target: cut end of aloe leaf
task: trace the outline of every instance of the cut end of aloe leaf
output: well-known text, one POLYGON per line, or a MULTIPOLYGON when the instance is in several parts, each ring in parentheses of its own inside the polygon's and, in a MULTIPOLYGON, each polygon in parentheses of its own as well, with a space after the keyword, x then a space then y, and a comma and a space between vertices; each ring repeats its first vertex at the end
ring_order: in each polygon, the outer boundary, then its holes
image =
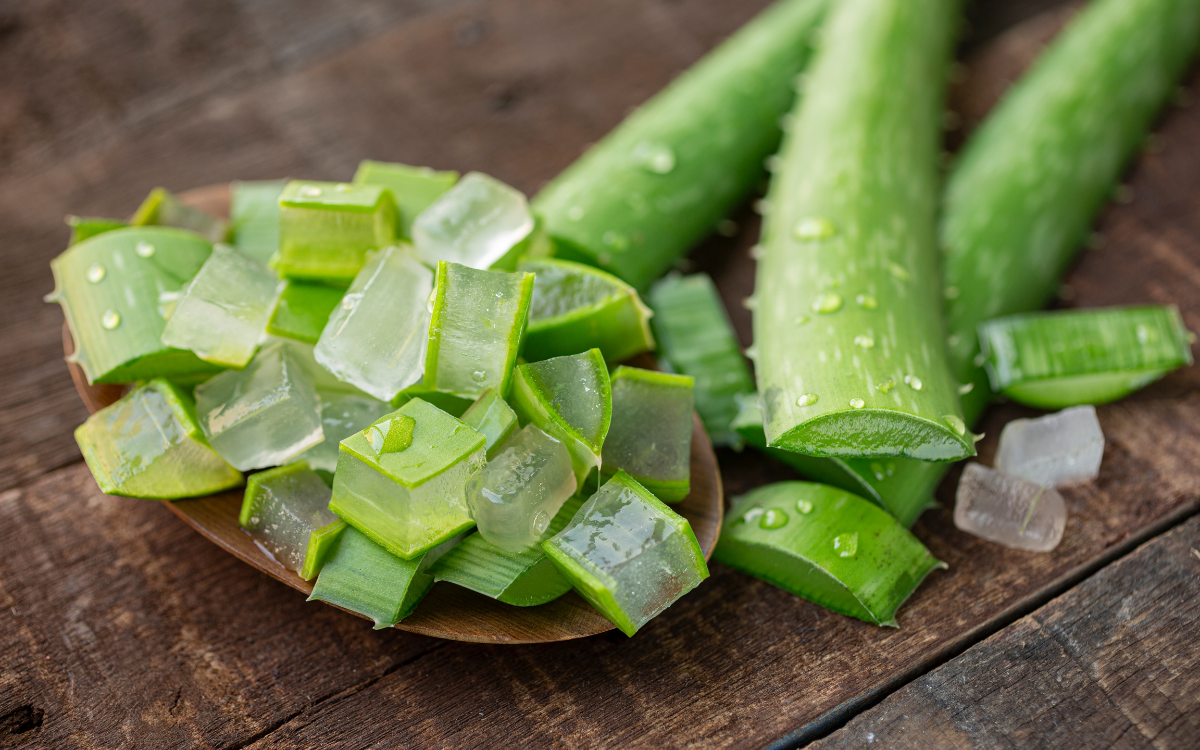
POLYGON ((853 408, 852 410, 830 412, 800 424, 770 443, 770 447, 816 456, 851 458, 874 457, 904 457, 927 461, 955 461, 975 455, 974 442, 970 439, 960 418, 950 414, 940 422, 884 409, 853 408))

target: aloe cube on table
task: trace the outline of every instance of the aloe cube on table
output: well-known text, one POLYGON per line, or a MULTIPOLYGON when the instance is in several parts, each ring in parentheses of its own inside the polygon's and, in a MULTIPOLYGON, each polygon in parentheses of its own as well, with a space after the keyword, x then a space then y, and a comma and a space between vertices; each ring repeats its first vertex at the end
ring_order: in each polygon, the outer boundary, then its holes
POLYGON ((618 362, 655 347, 649 324, 651 312, 643 303, 634 288, 614 276, 584 264, 550 258, 525 258, 518 263, 518 270, 533 273, 535 280, 522 356, 531 361, 575 354, 593 348, 599 349, 607 361, 618 362))
POLYGON ((689 523, 625 473, 619 472, 587 500, 563 530, 542 544, 543 550, 577 592, 629 637, 706 578, 708 571, 702 552, 689 523))
POLYGON ((209 442, 219 454, 237 468, 246 470, 279 465, 322 441, 321 403, 309 372, 286 343, 276 343, 262 349, 242 371, 227 371, 196 387, 195 394, 200 424, 209 442))
POLYGON ((895 612, 932 570, 945 567, 906 529, 876 505, 835 487, 805 482, 782 482, 763 486, 738 499, 727 515, 714 559, 834 611, 878 625, 896 626, 895 612))
POLYGON ((612 419, 612 396, 610 378, 601 353, 596 348, 580 354, 554 358, 517 367, 514 375, 512 392, 508 400, 522 426, 532 424, 563 443, 570 453, 577 482, 582 486, 588 475, 600 466, 602 448, 612 419))
POLYGON ((434 283, 434 274, 411 255, 406 246, 391 246, 374 255, 364 266, 332 313, 314 349, 315 361, 340 379, 383 401, 390 401, 405 388, 417 382, 422 375, 430 317, 428 298, 434 283))
POLYGON ((244 255, 266 265, 279 249, 280 210, 279 199, 286 185, 287 180, 266 180, 262 181, 235 181, 231 183, 230 232, 234 246, 244 255))
POLYGON ((164 188, 159 187, 153 189, 136 211, 130 222, 131 226, 157 226, 172 227, 195 232, 210 242, 219 242, 227 239, 229 228, 227 222, 181 202, 178 198, 164 188))
POLYGON ((516 257, 507 257, 533 231, 535 224, 524 195, 510 186, 482 173, 470 172, 417 215, 412 225, 412 238, 419 257, 429 265, 447 261, 481 270, 501 266, 511 267, 516 257))
POLYGON ((134 227, 106 232, 74 245, 51 262, 56 288, 45 300, 60 303, 75 343, 75 352, 69 359, 81 365, 89 383, 120 383, 157 377, 188 378, 217 372, 223 368, 203 361, 192 352, 165 346, 160 339, 166 322, 159 310, 159 292, 176 292, 198 272, 213 250, 210 244, 194 233, 171 228, 134 227))
POLYGON ((316 390, 321 404, 321 422, 324 439, 297 456, 314 469, 331 473, 335 472, 339 456, 339 447, 342 440, 365 429, 393 409, 389 404, 360 393, 330 390, 318 386, 316 390))
POLYGON ((423 384, 428 388, 474 399, 491 387, 502 396, 507 394, 524 333, 534 281, 533 274, 479 270, 460 264, 439 260, 427 343, 423 384))
POLYGON ((84 217, 69 215, 65 220, 72 231, 67 245, 71 246, 102 233, 130 226, 126 221, 97 217, 84 217))
POLYGON ((1002 429, 994 461, 994 468, 1008 476, 1023 479, 1044 487, 1054 487, 1093 479, 1098 476, 1105 445, 1105 438, 1094 407, 1087 405, 1073 407, 1037 418, 1010 420, 1002 429))
MULTIPOLYGON (((554 600, 571 589, 571 585, 559 572, 539 544, 519 553, 507 552, 489 543, 478 533, 472 533, 438 560, 429 570, 436 581, 447 581, 513 606, 535 606, 554 600)), ((552 520, 543 537, 548 538, 560 532, 572 519, 585 500, 577 495, 567 499, 552 520)))
POLYGON ((107 494, 141 498, 166 500, 209 494, 241 485, 243 475, 220 457, 208 444, 197 422, 194 401, 182 387, 164 379, 154 379, 137 387, 116 402, 94 413, 74 433, 84 458, 101 491, 107 494))
POLYGON ((420 399, 413 399, 385 418, 406 417, 413 421, 410 443, 406 448, 388 444, 387 435, 371 434, 372 427, 341 441, 330 509, 393 554, 408 560, 473 526, 465 495, 466 484, 486 463, 485 437, 455 418, 420 399))
POLYGON ((687 376, 621 366, 611 374, 612 410, 611 423, 603 444, 601 472, 605 477, 623 470, 665 503, 682 501, 690 491, 690 450, 693 427, 693 380, 687 376))
POLYGON ((218 244, 194 278, 184 287, 182 297, 177 301, 162 333, 162 341, 165 345, 193 351, 203 360, 227 367, 243 368, 253 356, 282 288, 282 283, 264 266, 224 244, 218 244))
POLYGON ((518 428, 518 418, 510 406, 493 390, 489 388, 462 414, 461 418, 463 422, 485 436, 486 440, 487 458, 491 460, 504 443, 518 428))
POLYGON ((391 192, 397 206, 398 216, 397 233, 402 239, 411 240, 413 223, 416 217, 439 197, 455 185, 459 178, 459 173, 454 171, 436 171, 427 167, 415 167, 402 164, 365 160, 359 164, 353 179, 354 184, 383 186, 391 192))
POLYGON ((248 480, 238 524, 252 535, 256 543, 284 567, 297 573, 306 580, 313 578, 319 570, 333 541, 344 525, 328 508, 331 491, 323 480, 303 461, 253 474, 248 480))
POLYGON ((346 290, 321 284, 292 280, 283 282, 283 289, 266 325, 266 332, 273 335, 289 338, 316 345, 331 315, 343 300, 346 290))
POLYGON ((740 448, 743 441, 731 425, 739 410, 738 396, 754 393, 754 384, 731 323, 711 278, 704 274, 682 275, 670 274, 650 288, 649 300, 655 311, 651 321, 659 342, 660 356, 673 371, 693 378, 695 407, 713 443, 740 448))
POLYGON ((283 278, 315 281, 335 286, 347 286, 362 269, 368 252, 388 247, 396 241, 396 207, 390 192, 381 186, 309 181, 290 181, 279 198, 280 214, 279 252, 271 263, 283 278))

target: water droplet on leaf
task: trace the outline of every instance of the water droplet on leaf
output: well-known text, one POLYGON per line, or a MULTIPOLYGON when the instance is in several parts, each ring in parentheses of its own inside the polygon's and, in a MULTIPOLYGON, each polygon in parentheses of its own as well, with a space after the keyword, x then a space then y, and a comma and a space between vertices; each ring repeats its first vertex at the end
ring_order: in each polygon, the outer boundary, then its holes
POLYGON ((797 239, 807 241, 824 239, 833 236, 836 232, 834 225, 826 219, 819 217, 806 217, 800 219, 793 228, 793 234, 797 239))
POLYGON ((772 508, 765 511, 760 519, 759 524, 760 528, 767 529, 777 529, 783 527, 788 523, 789 519, 786 513, 779 509, 772 508))
POLYGON ((807 514, 811 512, 813 508, 813 504, 809 501, 803 499, 797 500, 796 507, 801 514, 807 514))
POLYGON ((833 541, 833 547, 838 552, 839 556, 844 558, 856 556, 858 548, 858 532, 839 534, 833 541))
POLYGON ((860 398, 852 398, 849 402, 850 406, 855 409, 862 409, 865 405, 865 401, 860 398))
POLYGON ((113 309, 108 309, 103 314, 101 318, 101 324, 104 329, 111 330, 116 328, 120 325, 121 319, 120 313, 113 309))
POLYGON ((796 402, 797 406, 804 407, 814 404, 819 400, 817 394, 807 393, 801 395, 796 402))
POLYGON ((943 421, 960 436, 964 435, 966 431, 966 426, 962 419, 955 415, 947 414, 949 415, 943 415, 943 421))
POLYGON ((841 308, 843 301, 841 296, 835 292, 821 292, 812 302, 811 309, 817 313, 831 313, 836 311, 841 308))
POLYGON ((156 250, 155 246, 149 242, 139 241, 134 248, 137 255, 143 258, 147 258, 151 257, 155 254, 156 250))
POLYGON ((104 279, 106 275, 106 267, 99 263, 94 263, 86 270, 86 277, 89 282, 94 283, 98 283, 104 279))
POLYGON ((868 335, 859 335, 854 338, 854 344, 862 348, 867 349, 873 348, 875 346, 875 342, 872 336, 868 335))
POLYGON ((856 298, 856 302, 861 308, 869 310, 877 309, 878 303, 875 297, 864 294, 859 294, 856 298))

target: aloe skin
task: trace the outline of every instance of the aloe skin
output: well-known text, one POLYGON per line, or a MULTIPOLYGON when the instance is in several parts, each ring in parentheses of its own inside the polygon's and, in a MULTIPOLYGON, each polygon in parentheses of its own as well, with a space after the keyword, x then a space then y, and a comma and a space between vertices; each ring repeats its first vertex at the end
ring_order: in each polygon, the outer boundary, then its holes
POLYGON ((173 227, 197 233, 210 242, 219 242, 227 239, 229 227, 227 223, 200 210, 184 204, 175 196, 164 188, 159 187, 153 189, 136 211, 130 222, 131 226, 160 226, 173 227))
POLYGON ((541 216, 560 257, 597 265, 641 290, 664 272, 755 189, 764 175, 763 161, 777 148, 780 136, 779 120, 795 99, 793 81, 810 59, 810 41, 824 14, 828 0, 783 0, 757 17, 638 110, 542 190, 533 200, 533 211, 541 216))
POLYGON ((935 225, 938 185, 937 170, 943 90, 959 4, 953 0, 844 0, 832 12, 804 94, 781 153, 781 167, 771 186, 757 274, 754 319, 759 389, 763 396, 764 426, 769 445, 806 454, 843 457, 902 456, 949 462, 974 455, 972 436, 966 433, 957 392, 945 355, 935 225))

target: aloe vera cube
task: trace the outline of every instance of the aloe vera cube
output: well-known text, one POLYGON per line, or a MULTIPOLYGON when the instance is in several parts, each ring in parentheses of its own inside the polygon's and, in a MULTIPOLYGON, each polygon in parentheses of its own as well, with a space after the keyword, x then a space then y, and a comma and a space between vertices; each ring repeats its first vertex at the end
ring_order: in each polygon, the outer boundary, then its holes
MULTIPOLYGON (((439 559, 430 570, 436 581, 447 581, 513 606, 536 606, 554 600, 571 589, 571 585, 559 572, 539 544, 515 555, 487 542, 479 533, 473 533, 439 559)), ((547 538, 560 532, 571 521, 585 499, 574 495, 565 502, 551 521, 545 534, 547 538)))
POLYGON ((693 380, 687 376, 621 366, 611 374, 612 411, 611 424, 603 444, 601 471, 606 477, 619 470, 628 474, 664 502, 673 503, 684 499, 690 491, 690 449, 693 427, 693 380))
POLYGON ((522 426, 533 424, 565 445, 570 453, 577 482, 582 486, 589 473, 600 466, 602 449, 612 416, 611 382, 600 350, 593 349, 580 354, 554 358, 518 366, 514 375, 512 392, 508 400, 522 426))
POLYGON ((390 401, 406 387, 416 383, 421 377, 425 362, 426 336, 429 327, 430 313, 427 303, 434 281, 434 274, 401 246, 391 246, 374 255, 363 267, 338 306, 333 311, 315 346, 314 355, 318 363, 338 378, 383 401, 390 401))
POLYGON ((94 217, 82 217, 71 215, 66 217, 66 222, 71 229, 71 234, 68 245, 73 245, 102 233, 129 226, 127 222, 113 219, 94 217))
POLYGON ((1068 514, 1064 498, 1054 489, 971 462, 965 467, 956 492, 954 519, 956 527, 978 537, 1013 548, 1037 552, 1050 552, 1061 542, 1068 514))
POLYGON ((532 425, 527 425, 503 444, 499 451, 467 485, 466 497, 480 534, 487 541, 500 549, 516 554, 531 548, 541 541, 551 520, 577 487, 569 454, 564 445, 532 425))
POLYGON ((228 234, 228 224, 223 220, 210 215, 203 211, 184 204, 175 196, 164 188, 158 187, 153 189, 136 211, 130 222, 131 226, 157 226, 172 227, 193 232, 214 243, 224 241, 228 234))
POLYGON ((206 361, 232 368, 243 368, 254 354, 282 287, 281 282, 265 267, 228 246, 219 243, 194 278, 184 287, 182 297, 177 301, 162 333, 162 343, 168 346, 190 350, 206 361))
POLYGON ((1093 405, 1071 407, 1060 412, 1033 419, 1015 419, 1006 424, 1001 433, 994 466, 998 471, 1042 486, 1055 487, 1096 478, 1102 461, 1105 439, 1093 405))
POLYGON ((308 546, 305 551, 304 562, 298 574, 303 580, 313 580, 323 568, 328 559, 335 553, 341 537, 349 525, 339 519, 331 523, 313 530, 309 536, 308 546))
POLYGON ((454 538, 409 560, 397 557, 352 526, 344 530, 336 547, 320 571, 308 601, 323 601, 374 620, 375 629, 391 627, 410 614, 435 582, 427 570, 442 553, 458 541, 454 538))
POLYGON ((710 575, 703 555, 689 523, 625 473, 619 472, 586 501, 564 530, 542 543, 544 551, 575 590, 629 637, 710 575))
POLYGON ((402 390, 390 403, 393 408, 399 408, 415 398, 420 398, 456 418, 461 418, 474 402, 467 398, 431 389, 421 381, 402 390))
POLYGON ((234 245, 238 251, 265 266, 279 249, 280 219, 279 199, 286 185, 287 180, 270 180, 266 181, 234 181, 231 185, 230 229, 234 245))
POLYGON ((312 534, 319 529, 338 523, 338 517, 328 510, 331 490, 305 462, 299 462, 253 474, 248 480, 239 518, 239 525, 251 534, 257 545, 287 569, 300 573, 304 568, 312 534))
POLYGON ((410 559, 473 526, 465 494, 466 483, 486 464, 485 438, 458 420, 420 399, 413 399, 387 417, 406 417, 413 420, 411 444, 401 450, 388 452, 386 442, 373 441, 370 428, 342 440, 330 509, 393 554, 410 559))
POLYGON ((739 412, 738 395, 754 393, 755 387, 734 330, 712 280, 705 273, 686 276, 670 274, 652 287, 648 298, 654 309, 653 326, 659 342, 661 356, 674 372, 693 377, 695 407, 713 443, 740 448, 743 442, 731 424, 739 412))
POLYGON ((320 284, 292 280, 285 282, 277 303, 266 326, 267 333, 316 345, 330 317, 342 300, 347 290, 320 284))
POLYGON ((424 384, 431 389, 475 399, 490 387, 502 395, 507 394, 524 333, 534 279, 533 274, 479 270, 455 263, 439 261, 425 360, 424 384))
POLYGON ((462 414, 461 418, 463 422, 485 436, 488 460, 490 461, 508 438, 518 429, 518 419, 511 407, 492 389, 488 389, 462 414))
POLYGON ((217 372, 221 367, 203 361, 192 352, 165 346, 160 339, 166 322, 159 308, 160 292, 178 292, 199 270, 212 251, 211 245, 193 233, 169 228, 132 227, 110 231, 74 245, 51 262, 56 288, 45 300, 60 303, 75 343, 75 353, 69 358, 81 366, 90 383, 120 383, 162 376, 176 379, 217 372))
POLYGON ((947 567, 930 553, 920 541, 877 505, 835 487, 805 482, 782 482, 763 486, 736 500, 726 519, 713 559, 831 610, 878 625, 897 627, 895 613, 932 570, 947 567))
POLYGON ((94 413, 75 432, 76 441, 91 472, 102 492, 112 495, 165 500, 210 494, 240 485, 243 480, 242 474, 227 463, 208 445, 197 422, 194 402, 183 388, 165 379, 154 379, 136 388, 116 402, 94 413))
POLYGON ((585 264, 548 258, 524 258, 518 265, 518 270, 535 273, 535 280, 522 356, 531 361, 574 354, 593 348, 599 349, 607 361, 616 362, 654 348, 654 340, 649 327, 650 311, 642 302, 635 289, 616 277, 585 264))
POLYGON ((316 390, 320 399, 323 440, 296 457, 306 462, 314 469, 331 473, 335 472, 339 456, 340 441, 367 428, 376 420, 393 410, 389 404, 359 393, 326 390, 318 386, 316 390))
POLYGON ((471 171, 415 217, 412 226, 412 238, 419 257, 428 264, 448 261, 478 269, 487 269, 503 263, 516 246, 530 234, 535 224, 525 197, 521 192, 485 174, 471 171))
POLYGON ((316 281, 336 286, 345 286, 351 282, 363 267, 368 252, 384 248, 394 243, 396 238, 396 208, 390 192, 381 186, 309 181, 291 181, 279 197, 280 215, 279 254, 272 262, 282 278, 316 281))
POLYGON ((427 167, 415 167, 402 164, 365 160, 359 164, 353 179, 354 184, 383 186, 390 190, 397 205, 398 215, 397 236, 411 240, 413 223, 417 216, 438 198, 454 186, 459 178, 459 173, 454 171, 436 171, 427 167))
POLYGON ((209 442, 219 454, 237 468, 244 470, 280 465, 324 439, 321 420, 321 404, 309 373, 285 343, 276 343, 262 349, 242 371, 227 371, 196 387, 195 394, 200 424, 209 442))

